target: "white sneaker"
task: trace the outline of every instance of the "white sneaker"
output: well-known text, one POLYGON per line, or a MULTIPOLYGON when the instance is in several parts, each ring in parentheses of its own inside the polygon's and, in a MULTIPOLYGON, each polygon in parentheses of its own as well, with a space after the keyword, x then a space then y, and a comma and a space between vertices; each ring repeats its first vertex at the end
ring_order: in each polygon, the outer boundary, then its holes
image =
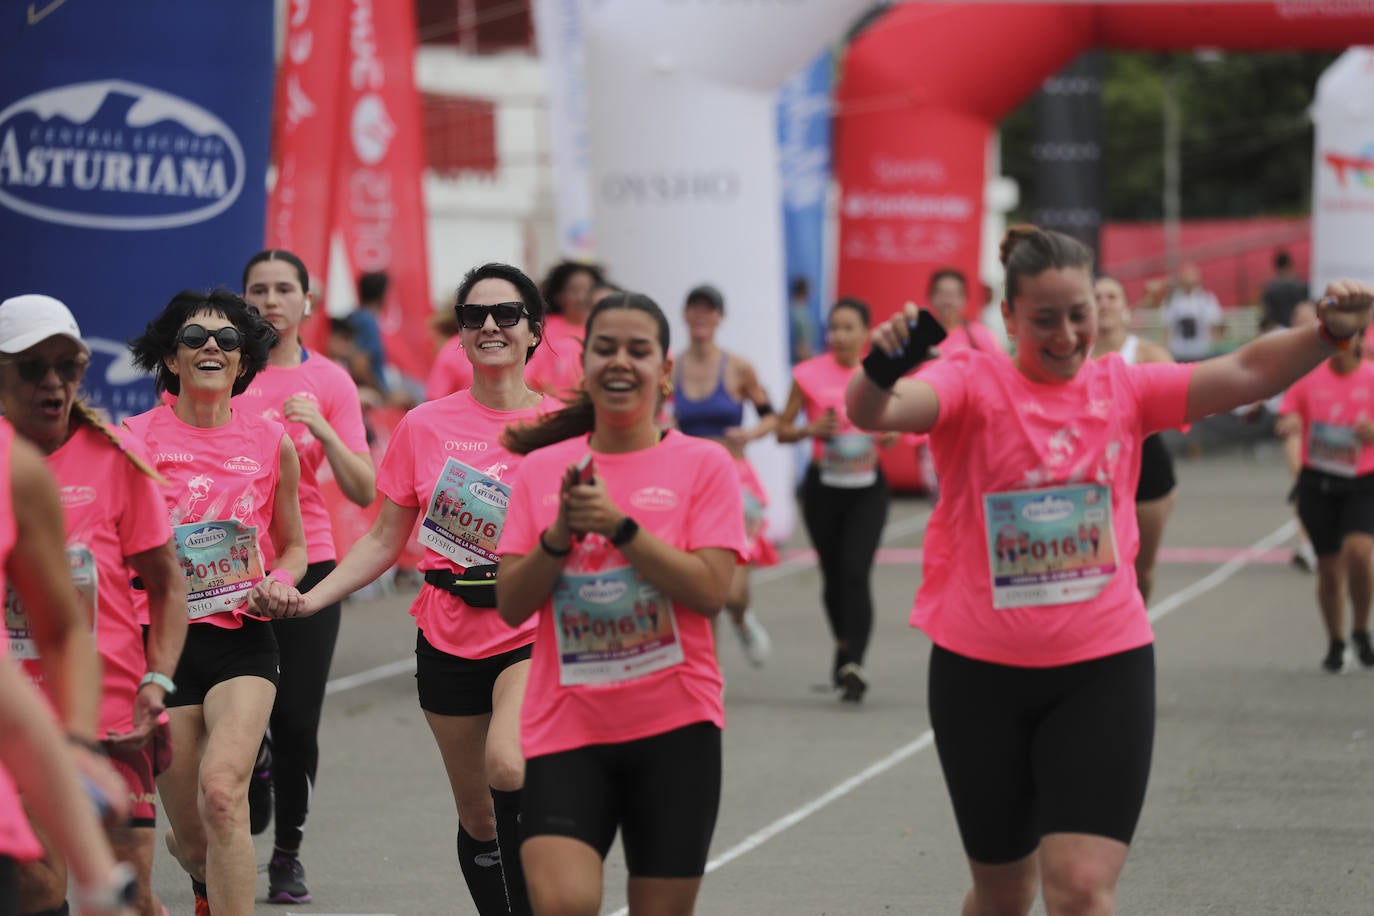
POLYGON ((771 640, 768 633, 751 609, 744 613, 741 623, 732 623, 744 654, 748 661, 755 667, 763 667, 771 653, 771 640))

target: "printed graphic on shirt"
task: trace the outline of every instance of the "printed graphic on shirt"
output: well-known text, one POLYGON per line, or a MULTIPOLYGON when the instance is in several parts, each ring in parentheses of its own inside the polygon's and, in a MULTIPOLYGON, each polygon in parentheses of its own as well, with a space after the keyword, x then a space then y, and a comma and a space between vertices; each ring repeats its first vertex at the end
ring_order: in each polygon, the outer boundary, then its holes
POLYGON ((1310 424, 1307 447, 1308 464, 1315 469, 1340 477, 1353 478, 1357 476, 1361 446, 1354 427, 1316 421, 1310 424))
POLYGON ((820 480, 824 485, 842 488, 857 488, 869 486, 876 482, 877 452, 873 437, 863 433, 840 433, 824 443, 820 461, 820 480))
MULTIPOLYGON (((94 553, 85 543, 73 542, 66 550, 69 571, 76 589, 81 609, 92 622, 92 632, 94 636, 98 628, 98 572, 94 553)), ((6 588, 5 619, 11 657, 28 660, 40 658, 37 645, 32 636, 29 620, 20 600, 12 588, 6 588)))
POLYGON ((243 607, 250 592, 264 577, 256 527, 245 527, 236 520, 215 520, 173 526, 177 555, 188 586, 188 617, 194 619, 243 607))
POLYGON ((992 575, 994 608, 1056 605, 1088 600, 1099 594, 1117 571, 1117 559, 1111 521, 1111 489, 1105 485, 1087 484, 985 494, 984 505, 989 563, 992 575))
POLYGON ((462 568, 495 563, 500 559, 496 550, 504 524, 511 489, 496 478, 506 465, 494 465, 485 473, 453 458, 448 458, 433 489, 429 503, 421 523, 418 539, 420 544, 451 560, 462 568))
POLYGON ((617 683, 680 664, 684 658, 671 601, 627 565, 591 573, 564 573, 554 587, 552 602, 558 639, 560 682, 563 686, 617 683))

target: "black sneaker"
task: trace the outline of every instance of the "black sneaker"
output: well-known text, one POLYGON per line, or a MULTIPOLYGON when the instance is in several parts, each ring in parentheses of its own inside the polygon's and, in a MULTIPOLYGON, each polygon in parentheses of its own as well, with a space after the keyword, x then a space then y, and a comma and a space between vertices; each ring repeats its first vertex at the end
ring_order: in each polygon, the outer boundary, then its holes
POLYGON ((248 790, 248 798, 251 834, 256 835, 263 833, 270 824, 273 812, 273 787, 271 771, 272 761, 271 744, 265 736, 253 769, 248 790))
POLYGON ((1374 668, 1374 647, 1371 643, 1370 632, 1366 631, 1352 631, 1351 640, 1355 648, 1357 657, 1362 667, 1367 668, 1374 668))
POLYGON ((275 854, 268 865, 269 882, 268 901, 272 903, 295 904, 305 904, 311 902, 312 897, 304 881, 305 873, 303 866, 298 857, 275 854))
POLYGON ((855 663, 851 662, 844 665, 839 672, 839 679, 842 692, 841 697, 842 702, 857 704, 861 702, 868 687, 868 682, 862 667, 855 663))
POLYGON ((1328 651, 1322 662, 1323 669, 1332 673, 1340 673, 1344 670, 1345 654, 1345 641, 1338 639, 1332 639, 1328 651))

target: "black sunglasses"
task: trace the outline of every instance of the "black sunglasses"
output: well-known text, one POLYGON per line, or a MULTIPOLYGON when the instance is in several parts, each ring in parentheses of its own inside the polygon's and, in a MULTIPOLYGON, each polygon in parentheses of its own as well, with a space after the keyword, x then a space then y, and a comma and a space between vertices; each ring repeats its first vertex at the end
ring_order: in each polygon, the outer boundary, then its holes
POLYGON ((77 359, 68 359, 53 363, 37 359, 13 360, 20 379, 27 383, 36 385, 44 380, 50 370, 55 370, 60 380, 65 383, 76 382, 83 377, 88 363, 77 359))
POLYGON ((243 337, 240 331, 234 326, 227 326, 211 331, 198 324, 188 324, 181 329, 176 338, 176 342, 183 344, 192 350, 196 350, 204 347, 210 338, 214 337, 219 348, 224 351, 231 351, 239 349, 242 344, 243 337))
POLYGON ((490 305, 455 305, 455 312, 460 325, 463 329, 479 329, 484 326, 488 315, 493 318, 497 327, 508 328, 517 325, 522 317, 530 315, 522 302, 507 302, 490 305))

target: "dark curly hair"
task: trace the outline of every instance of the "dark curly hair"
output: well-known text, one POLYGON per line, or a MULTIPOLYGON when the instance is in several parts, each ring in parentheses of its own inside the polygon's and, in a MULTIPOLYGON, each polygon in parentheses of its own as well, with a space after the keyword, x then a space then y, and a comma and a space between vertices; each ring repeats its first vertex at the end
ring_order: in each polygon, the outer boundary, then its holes
POLYGON ((563 309, 558 299, 571 278, 580 272, 588 274, 591 278, 594 286, 605 282, 605 276, 601 266, 592 263, 565 260, 552 267, 541 284, 541 292, 551 314, 562 314, 563 309))
POLYGON ((267 364, 269 352, 278 340, 277 332, 256 309, 230 290, 221 287, 207 292, 185 290, 175 295, 159 315, 146 325, 144 333, 128 342, 135 364, 144 371, 154 374, 157 391, 180 395, 180 378, 166 367, 164 359, 175 354, 178 346, 177 337, 186 320, 198 315, 215 315, 227 319, 244 336, 241 348, 241 374, 232 387, 232 395, 238 395, 245 391, 252 380, 267 364))
POLYGON ((542 341, 546 306, 540 291, 531 278, 519 269, 511 265, 497 262, 489 262, 468 271, 457 289, 455 300, 455 311, 465 305, 472 290, 479 281, 486 279, 498 279, 507 281, 516 288, 529 316, 528 320, 536 338, 534 344, 527 349, 526 361, 533 356, 542 341))

